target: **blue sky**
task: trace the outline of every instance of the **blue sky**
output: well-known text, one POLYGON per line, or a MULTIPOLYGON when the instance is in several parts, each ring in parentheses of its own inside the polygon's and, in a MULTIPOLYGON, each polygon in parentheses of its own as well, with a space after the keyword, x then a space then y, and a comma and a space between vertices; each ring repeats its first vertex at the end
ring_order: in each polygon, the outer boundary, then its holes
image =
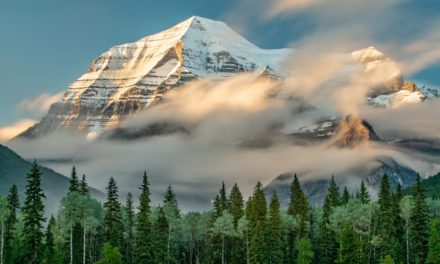
MULTIPOLYGON (((44 92, 54 93, 64 91, 68 85, 82 74, 94 58, 114 45, 132 41, 167 28, 193 15, 197 15, 225 21, 243 34, 252 42, 263 48, 281 48, 305 36, 317 26, 313 16, 299 12, 289 15, 283 14, 267 19, 257 19, 258 11, 247 10, 240 7, 243 1, 231 0, 170 0, 154 1, 150 0, 136 1, 85 0, 67 1, 54 1, 50 0, 30 1, 15 0, 3 3, 0 12, 0 56, 1 60, 0 69, 0 126, 5 126, 27 116, 16 108, 22 100, 37 96, 44 92), (237 15, 234 9, 244 13, 237 15)), ((396 24, 391 35, 385 34, 381 36, 399 44, 399 39, 417 34, 420 25, 427 24, 440 13, 440 0, 423 0, 413 1, 403 0, 399 7, 403 14, 411 18, 405 23, 396 24)), ((435 85, 440 86, 440 63, 436 63, 410 77, 435 85)), ((253 0, 254 5, 263 5, 264 0, 253 0)))

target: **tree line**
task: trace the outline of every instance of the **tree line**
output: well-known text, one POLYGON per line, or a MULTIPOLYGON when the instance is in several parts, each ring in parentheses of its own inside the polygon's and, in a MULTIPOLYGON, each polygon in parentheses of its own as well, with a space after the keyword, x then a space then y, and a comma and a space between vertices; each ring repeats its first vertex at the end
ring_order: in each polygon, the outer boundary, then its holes
POLYGON ((60 208, 55 215, 45 219, 44 193, 41 187, 41 170, 35 161, 28 174, 24 202, 20 202, 16 186, 12 186, 7 197, 0 197, 0 264, 19 263, 42 264, 120 264, 142 264, 146 263, 163 264, 229 263, 242 264, 364 264, 377 263, 440 264, 440 200, 426 198, 420 177, 416 182, 410 195, 404 195, 400 186, 391 188, 386 174, 382 178, 377 201, 372 200, 363 181, 355 193, 350 193, 346 187, 341 190, 332 176, 329 182, 327 195, 322 207, 311 207, 296 174, 290 186, 290 200, 287 208, 281 208, 279 198, 276 192, 271 193, 268 200, 261 182, 257 183, 251 196, 245 201, 237 183, 228 192, 224 183, 213 201, 212 210, 205 212, 181 213, 174 190, 169 185, 165 192, 161 206, 151 206, 149 177, 144 172, 140 186, 140 194, 135 203, 135 199, 130 192, 121 204, 116 181, 112 178, 108 181, 106 202, 102 204, 90 195, 85 176, 80 179, 74 166, 71 173, 69 190, 60 202, 60 208))

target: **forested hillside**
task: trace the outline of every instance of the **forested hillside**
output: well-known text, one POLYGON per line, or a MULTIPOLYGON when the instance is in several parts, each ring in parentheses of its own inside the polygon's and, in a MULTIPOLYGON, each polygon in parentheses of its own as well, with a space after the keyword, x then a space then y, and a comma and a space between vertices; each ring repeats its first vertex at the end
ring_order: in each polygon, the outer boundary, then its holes
POLYGON ((119 197, 117 182, 110 177, 107 188, 107 200, 103 205, 91 197, 86 181, 77 177, 74 168, 69 181, 69 186, 59 204, 59 211, 48 219, 44 217, 44 193, 41 187, 44 180, 44 172, 34 161, 27 175, 27 184, 24 196, 20 196, 15 185, 11 186, 7 197, 0 197, 1 243, 1 263, 45 263, 49 264, 74 263, 138 264, 149 263, 262 263, 328 264, 333 263, 421 263, 440 264, 440 200, 425 197, 424 182, 419 177, 409 196, 405 196, 399 185, 393 192, 387 175, 383 175, 378 200, 373 202, 363 181, 356 193, 350 193, 346 187, 338 186, 333 176, 329 182, 326 198, 323 207, 311 207, 296 174, 290 186, 290 201, 286 209, 281 208, 277 193, 273 191, 268 202, 261 182, 256 183, 252 196, 245 200, 236 183, 228 191, 224 183, 213 200, 212 211, 181 213, 176 195, 170 185, 164 192, 162 204, 157 207, 151 205, 149 178, 145 172, 140 183, 140 197, 119 197))

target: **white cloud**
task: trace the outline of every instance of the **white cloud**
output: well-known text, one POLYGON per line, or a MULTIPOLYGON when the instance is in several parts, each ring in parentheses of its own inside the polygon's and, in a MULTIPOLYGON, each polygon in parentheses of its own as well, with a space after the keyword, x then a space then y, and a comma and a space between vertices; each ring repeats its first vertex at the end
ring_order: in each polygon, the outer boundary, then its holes
POLYGON ((22 119, 24 120, 20 120, 13 124, 8 126, 2 127, 0 127, 0 143, 5 142, 11 139, 27 129, 28 128, 35 124, 37 121, 29 119, 22 119))
POLYGON ((64 93, 65 92, 60 92, 55 94, 51 94, 46 92, 43 92, 43 93, 33 98, 27 99, 24 100, 19 103, 17 107, 18 110, 34 116, 38 116, 38 117, 43 115, 46 114, 52 104, 57 102, 60 101, 64 93))

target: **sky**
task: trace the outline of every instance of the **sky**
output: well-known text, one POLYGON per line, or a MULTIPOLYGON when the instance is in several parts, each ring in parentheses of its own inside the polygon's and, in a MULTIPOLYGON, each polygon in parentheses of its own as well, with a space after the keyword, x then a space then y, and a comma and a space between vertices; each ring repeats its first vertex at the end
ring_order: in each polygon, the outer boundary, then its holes
POLYGON ((416 156, 380 143, 353 149, 331 148, 333 139, 310 147, 285 144, 285 140, 275 138, 272 146, 262 149, 231 148, 231 143, 260 137, 277 128, 301 127, 303 121, 311 122, 334 113, 343 116, 357 114, 371 122, 379 135, 385 139, 406 138, 422 137, 427 138, 438 137, 440 99, 429 100, 425 103, 387 109, 365 108, 366 96, 375 85, 389 80, 387 73, 395 65, 386 63, 375 72, 367 73, 360 67, 349 65, 334 53, 348 53, 357 49, 373 46, 385 53, 397 63, 405 78, 434 86, 440 86, 440 4, 437 0, 257 0, 114 1, 104 0, 51 1, 45 0, 34 2, 19 0, 3 5, 0 11, 0 56, 0 143, 2 133, 8 135, 30 125, 44 115, 50 105, 58 100, 69 84, 85 72, 92 60, 113 46, 133 41, 165 29, 195 15, 223 21, 250 41, 263 48, 291 47, 298 51, 288 58, 285 66, 292 74, 283 80, 284 92, 301 98, 300 102, 265 96, 273 89, 273 82, 249 85, 254 77, 245 75, 215 85, 214 89, 204 83, 190 83, 186 88, 167 93, 165 103, 157 105, 125 122, 123 126, 127 128, 151 124, 155 120, 168 120, 192 129, 190 135, 166 135, 125 144, 107 141, 92 141, 56 133, 34 141, 8 141, 22 157, 50 162, 50 167, 68 176, 73 161, 81 173, 85 172, 93 186, 103 189, 109 175, 116 176, 122 191, 137 190, 138 177, 145 168, 152 174, 153 196, 156 200, 168 184, 172 183, 180 196, 186 197, 187 205, 196 204, 196 199, 205 207, 222 180, 229 184, 235 181, 245 186, 244 193, 249 194, 257 179, 267 184, 283 172, 300 172, 300 177, 313 180, 328 177, 330 171, 339 176, 348 175, 360 166, 377 165, 377 157, 390 158, 427 176, 439 170, 438 157, 416 156), (315 106, 305 110, 303 103, 315 106))
MULTIPOLYGON (((0 91, 2 95, 0 102, 0 127, 8 125, 22 119, 40 119, 46 109, 35 111, 22 106, 27 100, 43 95, 47 97, 64 91, 68 85, 85 72, 92 60, 107 49, 115 45, 132 41, 167 28, 193 15, 223 20, 258 46, 266 48, 279 48, 288 46, 312 32, 318 27, 315 17, 306 12, 278 13, 263 18, 259 17, 263 9, 267 9, 266 3, 273 1, 249 0, 236 1, 228 0, 208 0, 120 1, 96 0, 58 1, 52 0, 30 1, 17 0, 5 2, 0 10, 0 57, 2 61, 0 65, 0 91)), ((395 44, 399 46, 399 40, 417 34, 417 25, 430 22, 440 11, 440 2, 435 0, 410 1, 402 0, 398 7, 405 16, 412 17, 407 23, 397 23, 381 38, 395 38, 395 44)), ((436 86, 440 85, 440 62, 416 73, 413 78, 436 86)), ((291 0, 290 2, 307 2, 291 0)))

